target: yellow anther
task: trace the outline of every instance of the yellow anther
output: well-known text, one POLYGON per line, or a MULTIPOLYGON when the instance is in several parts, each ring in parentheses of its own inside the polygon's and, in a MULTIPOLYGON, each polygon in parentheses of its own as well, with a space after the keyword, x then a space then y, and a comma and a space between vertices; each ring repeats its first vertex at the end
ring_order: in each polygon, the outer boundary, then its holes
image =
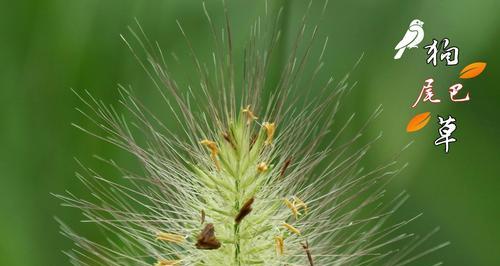
POLYGON ((279 236, 275 236, 275 246, 277 255, 283 255, 284 253, 284 242, 283 237, 279 236))
POLYGON ((267 136, 265 143, 267 145, 271 144, 273 140, 273 138, 275 131, 276 128, 275 123, 272 123, 264 122, 262 126, 265 128, 267 136))
POLYGON ((247 124, 249 124, 254 120, 258 119, 250 109, 250 105, 247 105, 247 107, 242 109, 242 112, 246 114, 247 118, 247 124))
POLYGON ((182 243, 185 239, 185 237, 181 235, 169 233, 163 232, 158 232, 156 236, 156 239, 159 240, 171 242, 176 243, 182 243))
POLYGON ((219 150, 218 152, 217 144, 213 141, 205 139, 201 141, 200 140, 200 144, 204 145, 211 151, 211 155, 213 159, 214 158, 218 155, 219 150))
POLYGON ((262 173, 267 171, 268 169, 268 167, 266 163, 264 162, 262 162, 258 164, 257 169, 259 173, 262 173))
POLYGON ((307 214, 308 212, 308 208, 306 203, 299 198, 294 196, 293 199, 293 205, 298 209, 302 207, 303 208, 305 213, 307 214))
POLYGON ((211 157, 214 161, 218 170, 220 170, 220 166, 218 160, 217 161, 217 156, 219 152, 217 145, 215 142, 210 140, 205 139, 201 141, 200 140, 200 144, 205 145, 211 152, 211 157))
POLYGON ((297 235, 301 235, 301 234, 300 230, 289 224, 285 222, 284 221, 282 225, 287 229, 293 233, 297 235))
POLYGON ((157 263, 153 266, 172 266, 179 265, 180 261, 178 260, 163 260, 164 259, 157 261, 157 263))
POLYGON ((295 219, 297 219, 299 213, 294 203, 290 202, 289 200, 285 198, 284 201, 286 206, 291 210, 293 215, 294 215, 295 219))
POLYGON ((284 200, 286 206, 291 210, 293 215, 294 215, 295 219, 301 214, 299 211, 300 207, 304 209, 304 213, 307 214, 308 212, 308 208, 305 202, 303 201, 299 198, 294 196, 292 202, 286 198, 284 200))

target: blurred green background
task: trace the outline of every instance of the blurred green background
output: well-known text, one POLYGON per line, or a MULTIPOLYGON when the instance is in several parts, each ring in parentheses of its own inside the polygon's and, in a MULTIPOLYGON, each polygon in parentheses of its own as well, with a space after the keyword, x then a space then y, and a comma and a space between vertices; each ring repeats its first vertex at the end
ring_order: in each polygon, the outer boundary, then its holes
MULTIPOLYGON (((331 0, 321 24, 320 36, 330 36, 325 62, 325 74, 341 77, 351 70, 356 60, 364 53, 363 62, 351 73, 351 80, 359 82, 345 102, 343 114, 357 113, 360 117, 354 126, 360 125, 380 103, 385 110, 366 132, 369 139, 383 130, 384 136, 367 157, 367 164, 371 165, 397 152, 410 141, 416 141, 402 155, 401 161, 411 164, 388 188, 393 191, 407 190, 412 196, 395 218, 406 218, 424 211, 424 216, 406 227, 407 231, 424 233, 439 225, 441 230, 430 243, 452 242, 450 246, 432 254, 425 261, 444 261, 446 265, 500 265, 500 137, 498 72, 500 31, 500 5, 497 0, 465 1, 402 1, 392 0, 370 1, 335 1, 331 0), (441 147, 434 147, 438 127, 434 116, 429 125, 420 132, 409 134, 405 132, 406 123, 416 114, 426 111, 442 115, 452 114, 458 121, 454 135, 459 141, 451 145, 451 152, 446 155, 441 147), (446 68, 442 62, 435 68, 425 64, 426 55, 422 44, 449 37, 452 45, 460 47, 460 65, 446 68), (464 81, 465 89, 471 93, 471 101, 466 103, 452 103, 447 96, 447 87, 458 81, 458 73, 466 64, 484 60, 488 65, 485 72, 476 79, 464 81), (414 18, 424 20, 425 38, 419 49, 407 51, 400 61, 393 60, 394 48, 414 18), (427 77, 434 77, 437 95, 443 100, 438 106, 422 102, 415 110, 410 107, 427 77)), ((0 2, 0 142, 0 212, 0 265, 69 265, 61 250, 69 250, 73 245, 59 233, 55 215, 75 226, 80 218, 77 211, 61 207, 50 192, 84 191, 73 174, 79 168, 72 157, 77 157, 91 167, 98 168, 102 165, 90 157, 94 154, 115 158, 123 156, 122 152, 69 126, 73 122, 86 126, 88 122, 73 109, 83 105, 69 89, 80 91, 87 89, 106 102, 115 103, 117 99, 116 83, 134 86, 137 94, 147 103, 155 104, 156 92, 119 37, 137 17, 151 39, 157 40, 165 50, 185 57, 187 49, 176 25, 176 19, 180 20, 202 58, 209 55, 210 49, 206 46, 211 37, 202 9, 201 1, 152 0, 148 1, 116 0, 23 0, 0 2)), ((237 49, 241 49, 248 34, 250 23, 263 12, 263 1, 230 1, 228 5, 237 49)), ((270 10, 281 5, 285 7, 283 26, 285 43, 290 44, 307 1, 269 1, 270 10)), ((181 81, 191 79, 191 64, 173 64, 171 69, 181 81)), ((217 23, 223 23, 221 1, 208 1, 208 8, 217 23)), ((322 1, 315 1, 311 11, 315 23, 322 8, 322 1)), ((90 235, 95 233, 83 228, 90 235)))

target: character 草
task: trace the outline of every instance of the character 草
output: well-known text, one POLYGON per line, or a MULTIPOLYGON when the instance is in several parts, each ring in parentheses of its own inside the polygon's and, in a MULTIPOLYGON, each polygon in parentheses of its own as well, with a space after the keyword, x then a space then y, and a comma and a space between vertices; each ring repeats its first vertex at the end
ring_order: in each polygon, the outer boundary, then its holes
POLYGON ((454 122, 456 122, 455 118, 449 115, 447 120, 446 118, 446 120, 442 117, 438 115, 438 119, 440 121, 438 122, 441 126, 438 131, 441 137, 437 138, 434 143, 436 147, 437 146, 443 144, 445 145, 445 152, 448 153, 449 151, 449 143, 456 142, 456 139, 451 136, 454 131, 456 130, 456 126, 454 122))

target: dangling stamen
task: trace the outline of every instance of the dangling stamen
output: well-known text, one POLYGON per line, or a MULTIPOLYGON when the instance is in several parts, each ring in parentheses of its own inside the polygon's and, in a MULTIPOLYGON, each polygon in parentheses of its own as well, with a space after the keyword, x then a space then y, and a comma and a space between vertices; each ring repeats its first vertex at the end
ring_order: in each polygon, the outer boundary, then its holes
POLYGON ((304 213, 307 214, 308 212, 308 208, 306 203, 299 198, 295 196, 293 198, 293 205, 298 209, 302 207, 304 209, 304 213))
POLYGON ((287 229, 293 233, 297 235, 301 235, 301 234, 300 230, 289 224, 285 222, 284 221, 282 225, 287 229))
POLYGON ((185 237, 181 235, 169 233, 163 232, 158 232, 156 236, 156 239, 159 240, 171 242, 176 243, 182 243, 185 239, 185 237))
POLYGON ((157 263, 153 266, 172 266, 179 265, 180 261, 178 260, 163 260, 164 259, 157 261, 157 263))
POLYGON ((297 209, 295 205, 287 199, 285 197, 284 201, 286 206, 291 210, 293 215, 294 215, 295 219, 297 219, 298 215, 299 214, 297 209))
POLYGON ((277 255, 283 255, 284 253, 284 242, 283 237, 279 236, 275 236, 275 246, 277 255))
POLYGON ((247 125, 251 123, 254 120, 258 119, 250 109, 251 106, 249 105, 247 105, 247 107, 242 109, 242 112, 246 114, 247 116, 247 125))
POLYGON ((258 164, 257 169, 259 173, 262 173, 267 171, 268 169, 268 167, 266 163, 264 162, 262 162, 258 164))
POLYGON ((272 123, 264 122, 262 125, 265 129, 266 130, 267 138, 265 142, 266 145, 270 145, 272 143, 274 134, 276 128, 275 123, 272 123))
POLYGON ((210 141, 210 140, 205 139, 201 141, 200 140, 200 144, 207 146, 207 148, 211 151, 211 155, 214 159, 218 154, 218 149, 216 143, 214 141, 210 141))
POLYGON ((218 170, 220 170, 220 166, 218 160, 217 161, 217 156, 219 151, 215 142, 210 140, 205 139, 201 141, 200 140, 200 144, 205 145, 211 152, 211 157, 214 161, 218 170))

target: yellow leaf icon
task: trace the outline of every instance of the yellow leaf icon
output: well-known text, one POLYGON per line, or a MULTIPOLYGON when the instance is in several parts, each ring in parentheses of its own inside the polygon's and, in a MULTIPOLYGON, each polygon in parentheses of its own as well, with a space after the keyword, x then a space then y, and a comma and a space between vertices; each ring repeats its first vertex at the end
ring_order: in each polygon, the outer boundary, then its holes
POLYGON ((418 131, 424 127, 426 126, 430 119, 430 112, 426 112, 417 115, 412 118, 409 122, 406 129, 407 132, 414 132, 418 131))
POLYGON ((482 73, 485 68, 487 64, 484 62, 477 62, 470 64, 463 68, 461 72, 459 77, 463 79, 470 79, 476 77, 482 73))

